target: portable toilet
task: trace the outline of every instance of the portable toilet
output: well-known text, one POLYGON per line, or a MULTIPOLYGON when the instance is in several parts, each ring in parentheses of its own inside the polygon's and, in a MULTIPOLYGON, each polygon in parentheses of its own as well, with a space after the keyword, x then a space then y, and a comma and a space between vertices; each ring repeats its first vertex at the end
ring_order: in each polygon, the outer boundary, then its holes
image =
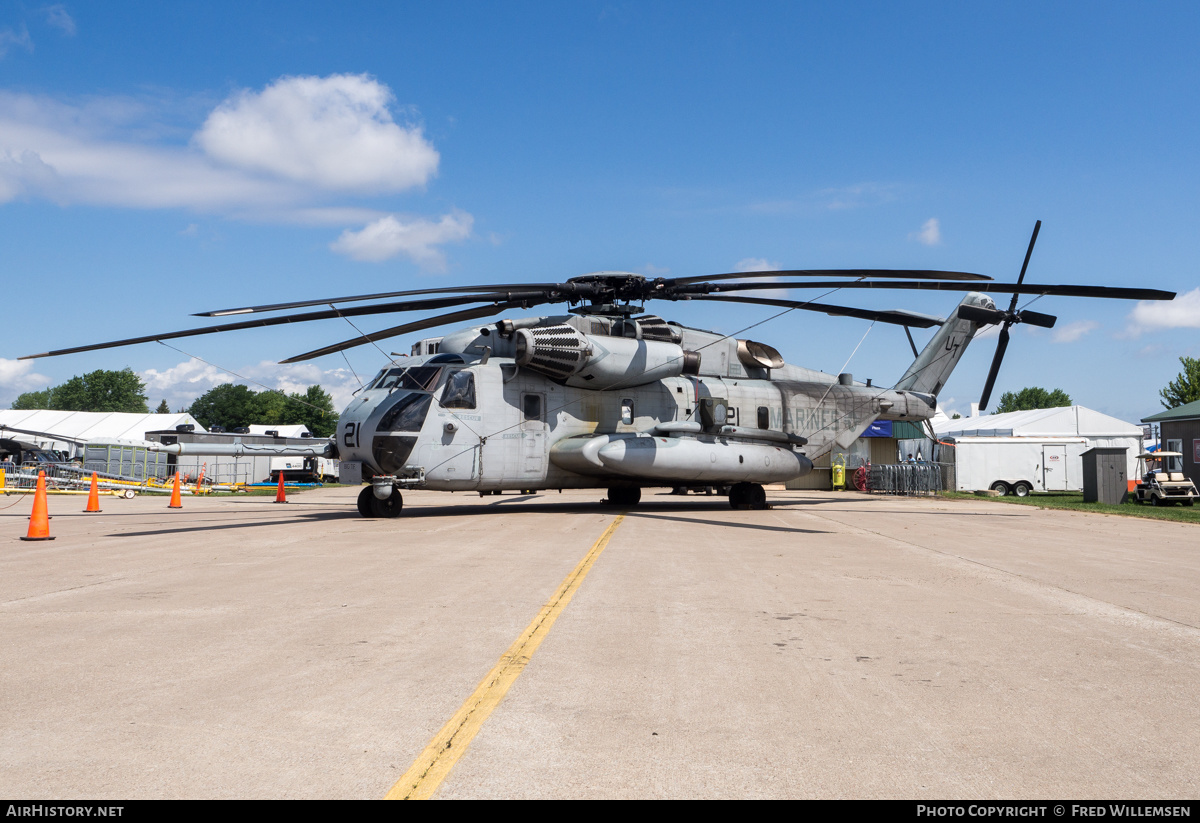
POLYGON ((1128 491, 1127 462, 1127 448, 1099 447, 1087 450, 1081 455, 1083 466, 1083 502, 1098 502, 1116 505, 1123 502, 1128 491))

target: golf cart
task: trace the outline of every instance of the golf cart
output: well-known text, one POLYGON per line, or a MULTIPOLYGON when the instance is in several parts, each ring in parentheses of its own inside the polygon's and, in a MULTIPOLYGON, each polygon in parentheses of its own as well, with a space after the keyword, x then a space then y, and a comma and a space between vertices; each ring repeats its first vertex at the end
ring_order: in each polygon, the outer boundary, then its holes
POLYGON ((1135 492, 1135 501, 1140 504, 1149 503, 1155 507, 1178 502, 1183 505, 1192 506, 1198 495, 1195 484, 1181 472, 1167 471, 1165 461, 1169 458, 1182 458, 1179 452, 1164 452, 1152 453, 1144 452, 1138 455, 1138 479, 1135 492))

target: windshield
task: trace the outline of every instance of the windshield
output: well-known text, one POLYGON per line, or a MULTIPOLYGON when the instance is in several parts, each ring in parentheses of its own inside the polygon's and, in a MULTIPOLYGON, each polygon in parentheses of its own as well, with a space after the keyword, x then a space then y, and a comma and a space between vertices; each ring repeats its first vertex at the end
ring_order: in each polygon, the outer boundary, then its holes
POLYGON ((378 428, 378 432, 416 432, 420 430, 431 404, 432 396, 428 394, 405 394, 381 418, 378 428))
POLYGON ((393 389, 397 388, 420 391, 430 391, 437 384, 441 371, 441 367, 417 366, 406 368, 393 368, 385 371, 372 384, 370 388, 375 389, 393 389))

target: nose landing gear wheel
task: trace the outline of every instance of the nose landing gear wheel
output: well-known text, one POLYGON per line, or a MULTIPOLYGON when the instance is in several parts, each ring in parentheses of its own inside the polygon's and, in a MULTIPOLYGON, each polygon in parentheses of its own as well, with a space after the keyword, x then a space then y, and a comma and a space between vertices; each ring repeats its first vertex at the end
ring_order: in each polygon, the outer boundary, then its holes
POLYGON ((363 517, 372 518, 387 518, 399 516, 403 505, 402 496, 398 489, 393 489, 391 495, 384 500, 379 500, 375 495, 372 487, 368 486, 362 489, 357 499, 357 505, 359 512, 363 517))

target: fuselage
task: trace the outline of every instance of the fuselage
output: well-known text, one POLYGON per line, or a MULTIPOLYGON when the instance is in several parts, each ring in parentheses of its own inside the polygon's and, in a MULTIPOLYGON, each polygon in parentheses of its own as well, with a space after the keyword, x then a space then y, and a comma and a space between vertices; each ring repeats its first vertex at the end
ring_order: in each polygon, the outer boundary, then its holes
MULTIPOLYGON (((441 339, 439 353, 400 359, 378 374, 343 412, 336 437, 342 461, 361 461, 366 473, 404 477, 423 474, 423 487, 442 490, 479 490, 604 487, 615 484, 664 485, 687 483, 781 482, 811 470, 811 459, 853 441, 877 418, 923 420, 933 415, 936 403, 930 395, 872 387, 783 363, 768 369, 738 350, 738 340, 674 325, 669 332, 683 350, 702 353, 696 374, 677 374, 647 381, 635 366, 604 390, 587 389, 518 364, 495 325, 462 330, 441 339), (714 407, 723 418, 712 420, 714 407)), ((570 323, 593 334, 601 330, 595 318, 535 318, 544 325, 570 323)))

